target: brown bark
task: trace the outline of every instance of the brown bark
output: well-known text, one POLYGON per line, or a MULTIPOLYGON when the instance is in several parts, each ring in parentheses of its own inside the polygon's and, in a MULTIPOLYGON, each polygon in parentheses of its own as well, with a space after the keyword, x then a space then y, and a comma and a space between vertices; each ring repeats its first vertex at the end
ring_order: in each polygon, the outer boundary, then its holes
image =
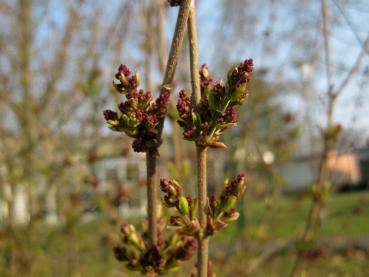
MULTIPOLYGON (((197 36, 196 13, 195 0, 191 6, 190 15, 188 21, 188 31, 190 55, 191 85, 192 83, 192 101, 194 105, 199 104, 201 99, 201 93, 199 76, 198 71, 198 45, 197 36)), ((197 162, 198 196, 198 203, 199 207, 198 212, 199 222, 202 229, 204 231, 206 227, 206 215, 205 211, 207 202, 207 174, 206 170, 207 164, 207 148, 203 146, 198 145, 196 146, 197 154, 197 162)), ((197 274, 198 277, 206 277, 208 274, 208 238, 204 238, 202 233, 198 238, 197 274)))
MULTIPOLYGON (((179 54, 182 44, 185 32, 186 24, 188 19, 190 8, 191 0, 183 0, 178 13, 177 21, 166 68, 163 80, 162 86, 164 89, 171 90, 171 84, 173 80, 179 54)), ((147 151, 146 155, 147 165, 147 177, 148 201, 148 207, 152 207, 156 207, 157 195, 157 170, 156 166, 157 158, 157 149, 155 148, 147 151)), ((157 240, 156 227, 156 209, 154 208, 152 211, 148 210, 149 218, 149 227, 148 231, 149 237, 149 242, 151 245, 155 245, 157 240)), ((164 119, 160 122, 159 133, 160 139, 163 128, 164 119)))

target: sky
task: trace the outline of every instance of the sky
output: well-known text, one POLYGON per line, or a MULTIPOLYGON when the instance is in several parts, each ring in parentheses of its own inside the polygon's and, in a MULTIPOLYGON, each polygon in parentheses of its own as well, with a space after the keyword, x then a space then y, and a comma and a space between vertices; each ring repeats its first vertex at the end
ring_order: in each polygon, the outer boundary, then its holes
MULTIPOLYGON (((270 71, 269 78, 273 80, 279 78, 283 81, 301 82, 302 76, 301 66, 296 66, 296 61, 309 56, 314 49, 303 49, 297 46, 296 41, 314 39, 318 41, 318 49, 320 53, 317 64, 309 73, 313 83, 310 108, 316 121, 324 124, 324 100, 326 93, 326 78, 324 70, 324 59, 322 45, 322 36, 319 29, 321 20, 319 1, 300 1, 286 0, 264 1, 234 0, 245 4, 234 8, 234 2, 222 0, 199 0, 197 13, 200 54, 199 59, 200 64, 207 63, 221 78, 231 63, 238 62, 246 58, 254 58, 255 68, 268 67, 270 71), (263 34, 265 30, 270 30, 269 51, 262 51, 264 44, 263 34), (222 64, 216 59, 217 55, 226 55, 228 64, 222 64), (229 15, 225 15, 222 9, 224 1, 229 9, 233 9, 229 15), (222 24, 224 16, 228 16, 228 25, 222 24), (302 8, 297 5, 298 1, 306 4, 302 8)), ((330 0, 331 10, 334 21, 331 37, 334 74, 334 84, 339 84, 343 77, 354 62, 361 49, 361 44, 369 33, 369 4, 367 0, 361 0, 357 1, 349 0, 347 5, 343 5, 343 0, 330 0)), ((354 78, 338 101, 334 120, 341 123, 347 128, 352 128, 363 131, 363 136, 369 136, 369 100, 368 86, 359 87, 363 79, 354 78)), ((55 34, 64 27, 66 19, 66 9, 65 2, 60 0, 48 1, 48 17, 56 28, 51 31, 49 21, 41 25, 35 44, 49 43, 45 46, 45 59, 53 55, 52 47, 55 42, 55 34)), ((102 60, 100 65, 104 68, 111 68, 113 63, 140 61, 142 66, 142 54, 140 50, 143 38, 130 33, 126 35, 134 38, 123 51, 121 57, 122 61, 102 60)), ((281 100, 286 108, 297 113, 304 108, 300 90, 297 87, 293 93, 281 91, 281 100)), ((109 14, 114 13, 120 1, 110 1, 108 6, 105 1, 89 2, 91 10, 85 10, 86 15, 90 12, 92 17, 94 8, 103 15, 104 20, 103 25, 111 21, 109 14)), ((178 9, 172 8, 168 10, 167 35, 168 46, 172 36, 178 9)), ((367 54, 360 69, 361 72, 368 69, 369 59, 367 54)), ((160 75, 156 73, 156 80, 160 82, 160 75)), ((138 20, 133 25, 141 24, 138 20)))

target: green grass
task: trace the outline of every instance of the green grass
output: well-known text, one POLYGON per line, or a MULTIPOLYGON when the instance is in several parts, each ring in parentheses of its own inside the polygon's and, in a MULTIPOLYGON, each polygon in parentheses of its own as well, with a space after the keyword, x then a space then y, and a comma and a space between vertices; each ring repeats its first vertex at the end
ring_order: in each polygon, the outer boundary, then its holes
MULTIPOLYGON (((322 224, 317 231, 317 235, 329 237, 336 236, 356 236, 369 235, 369 192, 360 192, 362 193, 340 194, 334 195, 328 202, 326 207, 323 212, 324 213, 322 224)), ((254 234, 260 230, 260 218, 263 212, 265 213, 262 225, 266 227, 271 226, 274 227, 264 231, 274 239, 283 238, 290 238, 299 235, 303 229, 306 217, 311 206, 311 200, 306 198, 297 200, 290 198, 281 198, 274 201, 269 209, 266 211, 266 204, 262 202, 252 203, 248 210, 246 206, 246 212, 249 225, 249 233, 254 234)))
MULTIPOLYGON (((51 228, 41 224, 36 226, 30 231, 19 229, 11 235, 0 234, 0 276, 122 276, 138 276, 126 272, 123 265, 114 260, 111 249, 118 239, 117 233, 119 222, 113 223, 105 219, 100 220, 86 224, 79 223, 71 228, 51 228)), ((280 239, 285 240, 298 238, 302 231, 307 213, 311 203, 308 199, 277 198, 268 209, 264 201, 245 201, 246 223, 246 230, 237 230, 237 224, 233 223, 226 229, 211 239, 211 252, 214 264, 214 269, 218 277, 227 276, 245 276, 245 270, 252 258, 258 257, 261 248, 254 249, 247 246, 251 242, 260 246, 280 239), (261 226, 259 220, 265 212, 261 226)), ((333 195, 326 208, 327 213, 326 217, 317 233, 318 237, 328 238, 361 237, 369 237, 369 192, 337 195, 333 195)), ((366 253, 355 251, 346 253, 342 255, 330 254, 310 260, 304 261, 301 267, 306 276, 369 276, 368 267, 369 249, 366 253)), ((275 257, 249 276, 286 276, 293 258, 290 252, 275 257)), ((193 268, 193 261, 186 264, 186 268, 175 276, 189 276, 189 268, 193 268)))

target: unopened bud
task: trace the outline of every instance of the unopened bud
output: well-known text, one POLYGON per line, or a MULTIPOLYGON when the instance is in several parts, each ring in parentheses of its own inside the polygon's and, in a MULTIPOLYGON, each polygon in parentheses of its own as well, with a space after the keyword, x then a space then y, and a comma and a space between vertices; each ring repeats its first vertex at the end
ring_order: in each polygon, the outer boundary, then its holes
POLYGON ((224 213, 223 218, 226 221, 234 221, 238 219, 240 214, 237 212, 236 208, 231 208, 230 210, 224 213))
POLYGON ((180 227, 181 226, 185 226, 185 223, 182 217, 180 216, 170 216, 169 220, 169 224, 172 226, 180 227))

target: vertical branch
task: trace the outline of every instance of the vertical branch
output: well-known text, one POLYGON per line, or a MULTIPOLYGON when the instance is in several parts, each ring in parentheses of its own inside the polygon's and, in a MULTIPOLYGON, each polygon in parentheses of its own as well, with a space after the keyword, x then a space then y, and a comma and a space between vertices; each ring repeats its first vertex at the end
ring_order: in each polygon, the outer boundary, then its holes
MULTIPOLYGON (((197 159, 198 181, 198 203, 199 207, 198 212, 199 222, 203 231, 206 227, 206 215, 205 211, 207 200, 207 173, 206 169, 207 163, 207 147, 197 146, 197 159)), ((198 238, 198 245, 197 268, 197 277, 204 277, 208 276, 208 238, 204 238, 201 234, 198 238)))
POLYGON ((147 206, 148 212, 148 231, 149 241, 150 245, 157 245, 157 235, 156 231, 157 227, 156 221, 157 213, 157 182, 156 170, 157 160, 157 151, 155 148, 151 148, 146 152, 147 175, 147 196, 148 202, 147 206))
POLYGON ((162 86, 170 89, 170 86, 173 80, 174 75, 177 64, 179 54, 182 44, 185 32, 185 29, 188 18, 190 11, 191 0, 182 0, 175 29, 175 33, 173 38, 169 55, 165 72, 162 84, 162 86))
MULTIPOLYGON (((196 13, 195 0, 191 6, 190 15, 188 21, 188 31, 190 55, 191 85, 192 83, 192 101, 194 106, 199 104, 201 99, 201 93, 199 76, 198 71, 198 47, 197 34, 196 13)), ((206 214, 205 212, 207 200, 207 174, 206 170, 207 162, 207 147, 196 145, 197 155, 197 163, 198 197, 198 203, 199 207, 198 211, 199 223, 203 231, 206 227, 206 214)), ((197 277, 206 277, 208 274, 208 238, 203 238, 203 234, 200 234, 198 238, 197 277)))
POLYGON ((157 15, 157 29, 158 41, 157 39, 158 45, 158 61, 160 70, 162 74, 164 74, 165 68, 165 54, 166 50, 165 29, 165 9, 166 1, 164 0, 158 0, 157 15))
MULTIPOLYGON (((172 41, 171 48, 165 72, 163 79, 162 88, 171 91, 171 85, 174 75, 185 32, 185 29, 189 14, 190 8, 191 0, 183 0, 180 7, 177 19, 175 30, 172 41)), ((157 153, 158 149, 152 148, 147 151, 146 156, 147 167, 148 211, 148 218, 149 222, 148 233, 150 245, 155 245, 157 241, 156 224, 156 212, 157 190, 157 173, 156 169, 157 157, 157 153)), ((160 140, 164 124, 164 119, 160 121, 159 134, 160 140)))
POLYGON ((331 56, 330 35, 330 23, 329 25, 330 15, 328 3, 328 0, 322 0, 322 10, 323 30, 324 45, 325 51, 325 61, 327 78, 328 88, 329 93, 331 93, 332 87, 332 71, 331 56))
MULTIPOLYGON (((157 15, 157 41, 158 57, 158 61, 159 67, 161 74, 164 74, 165 68, 166 39, 165 38, 165 10, 166 0, 158 0, 157 15)), ((179 126, 177 125, 176 118, 170 116, 170 120, 172 129, 172 139, 174 162, 175 167, 176 171, 176 175, 175 178, 180 182, 181 154, 179 132, 179 126)))
POLYGON ((145 22, 145 35, 146 35, 144 44, 145 58, 145 77, 146 89, 150 91, 152 90, 152 81, 151 70, 152 46, 152 14, 153 8, 151 3, 147 4, 143 1, 143 14, 145 22))
POLYGON ((188 22, 189 47, 190 49, 190 64, 191 76, 192 92, 192 96, 193 104, 199 104, 201 97, 200 82, 198 72, 198 47, 197 34, 196 17, 195 0, 192 6, 191 5, 191 10, 188 22))

